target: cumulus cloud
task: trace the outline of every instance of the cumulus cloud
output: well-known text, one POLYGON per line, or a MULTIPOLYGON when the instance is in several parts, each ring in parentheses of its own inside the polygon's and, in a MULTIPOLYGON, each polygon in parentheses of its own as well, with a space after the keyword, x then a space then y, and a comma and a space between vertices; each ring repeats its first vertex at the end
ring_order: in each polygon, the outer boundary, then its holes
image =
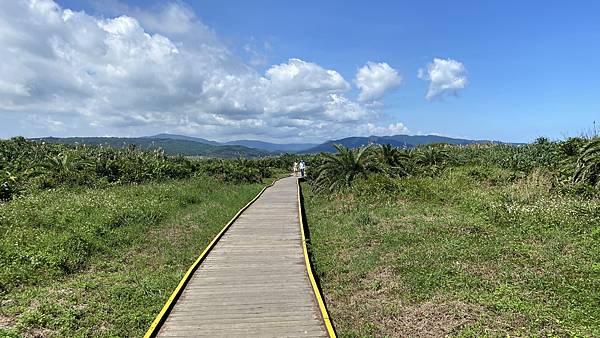
POLYGON ((462 63, 451 59, 446 59, 434 58, 433 62, 427 65, 426 69, 420 68, 417 75, 422 80, 430 81, 429 87, 426 96, 427 101, 442 97, 446 93, 457 95, 458 91, 466 87, 468 82, 466 69, 462 63))
POLYGON ((377 126, 368 122, 367 126, 367 130, 369 135, 382 136, 392 135, 405 134, 409 132, 408 128, 404 124, 400 123, 394 123, 387 126, 377 126))
POLYGON ((357 71, 355 83, 360 90, 359 99, 361 101, 372 101, 381 98, 384 94, 387 91, 397 87, 401 84, 402 80, 401 76, 391 67, 386 63, 382 63, 366 62, 368 63, 357 71))
MULTIPOLYGON (((33 126, 16 131, 23 134, 47 125, 47 131, 61 131, 65 134, 126 135, 141 135, 164 131, 179 132, 221 139, 247 137, 274 140, 317 140, 347 135, 363 131, 367 125, 375 126, 379 114, 371 108, 349 98, 350 84, 337 72, 297 58, 269 67, 264 74, 247 64, 224 44, 213 30, 203 24, 191 9, 179 2, 163 5, 154 13, 124 6, 120 9, 128 15, 104 18, 62 8, 50 0, 20 0, 3 3, 0 15, 0 104, 0 114, 5 121, 26 121, 33 126)), ((396 73, 386 64, 370 64, 360 88, 370 98, 380 97, 395 81, 379 73, 396 73)), ((0 125, 0 133, 14 135, 14 131, 0 125)))
POLYGON ((333 70, 327 70, 314 63, 306 62, 299 59, 291 59, 286 63, 275 65, 267 70, 266 74, 274 89, 286 93, 290 93, 310 91, 333 93, 345 92, 349 90, 350 86, 339 73, 333 70))

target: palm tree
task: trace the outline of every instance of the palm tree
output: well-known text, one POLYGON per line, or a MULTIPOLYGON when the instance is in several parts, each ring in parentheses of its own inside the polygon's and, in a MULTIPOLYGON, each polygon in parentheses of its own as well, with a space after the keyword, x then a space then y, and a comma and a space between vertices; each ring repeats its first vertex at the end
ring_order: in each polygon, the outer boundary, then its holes
POLYGON ((584 182, 600 188, 600 138, 594 138, 587 143, 581 150, 580 156, 577 161, 577 166, 573 176, 573 182, 584 182))
POLYGON ((366 177, 371 168, 370 158, 372 145, 355 149, 348 148, 337 144, 333 146, 337 149, 337 154, 323 154, 322 164, 317 169, 318 173, 314 183, 318 190, 326 190, 333 191, 345 186, 350 186, 356 177, 366 177))
POLYGON ((410 161, 410 155, 408 152, 400 150, 399 148, 391 146, 390 144, 385 144, 378 147, 377 152, 377 157, 382 170, 392 176, 403 176, 407 174, 408 164, 409 159, 410 161))
POLYGON ((440 166, 444 164, 449 159, 449 155, 447 151, 440 147, 430 146, 422 148, 416 153, 416 162, 423 166, 440 166))
POLYGON ((384 144, 379 147, 377 153, 378 158, 380 162, 385 165, 392 167, 396 166, 399 162, 400 153, 398 148, 394 147, 389 144, 384 144))

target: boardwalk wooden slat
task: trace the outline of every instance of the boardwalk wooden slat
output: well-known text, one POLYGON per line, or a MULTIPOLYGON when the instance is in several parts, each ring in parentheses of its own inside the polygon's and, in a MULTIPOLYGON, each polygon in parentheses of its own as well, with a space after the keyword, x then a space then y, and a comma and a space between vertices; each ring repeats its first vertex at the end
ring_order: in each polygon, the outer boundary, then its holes
POLYGON ((319 295, 315 293, 316 287, 311 272, 307 269, 306 248, 303 242, 304 234, 300 226, 298 190, 296 179, 290 177, 278 181, 249 206, 220 236, 199 266, 182 285, 186 287, 173 300, 174 304, 163 313, 163 318, 153 331, 149 330, 151 336, 168 337, 249 337, 253 336, 268 337, 335 337, 319 295))

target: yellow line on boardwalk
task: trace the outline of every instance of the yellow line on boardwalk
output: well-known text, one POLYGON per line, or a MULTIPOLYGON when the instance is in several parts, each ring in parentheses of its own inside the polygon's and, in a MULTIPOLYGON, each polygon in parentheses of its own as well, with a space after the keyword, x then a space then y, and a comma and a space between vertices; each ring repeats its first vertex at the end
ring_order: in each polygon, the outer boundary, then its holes
POLYGON ((321 295, 321 292, 317 284, 312 272, 312 268, 309 257, 306 243, 306 239, 304 229, 304 224, 302 214, 302 205, 300 195, 300 188, 299 179, 297 179, 297 195, 298 205, 299 221, 301 232, 301 236, 303 251, 306 267, 307 272, 318 304, 326 327, 328 333, 331 338, 336 338, 336 334, 332 324, 330 320, 329 315, 321 295))
POLYGON ((266 189, 274 184, 274 180, 272 183, 266 186, 249 202, 241 209, 237 213, 223 228, 205 249, 197 259, 187 271, 159 313, 154 320, 144 336, 146 338, 156 337, 163 322, 165 321, 168 314, 181 294, 194 273, 207 255, 227 230, 247 208, 259 198, 266 189))

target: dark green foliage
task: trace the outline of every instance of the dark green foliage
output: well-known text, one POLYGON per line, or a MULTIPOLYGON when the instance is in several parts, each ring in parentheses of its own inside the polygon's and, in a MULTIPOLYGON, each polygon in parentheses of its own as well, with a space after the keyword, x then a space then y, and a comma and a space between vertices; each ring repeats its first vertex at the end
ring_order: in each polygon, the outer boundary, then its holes
POLYGON ((376 158, 380 171, 384 172, 392 177, 399 177, 406 176, 410 171, 412 167, 412 152, 408 150, 405 150, 385 144, 378 147, 376 151, 376 158))
POLYGON ((154 180, 190 177, 194 171, 194 166, 193 162, 182 157, 167 157, 163 150, 143 151, 134 146, 118 149, 109 147, 83 146, 72 146, 24 140, 24 138, 12 138, 14 139, 0 141, 0 170, 3 174, 0 178, 1 193, 0 198, 5 201, 22 192, 66 186, 100 187, 109 184, 140 183, 154 180))
POLYGON ((414 174, 419 174, 429 176, 438 174, 451 160, 450 156, 446 148, 450 146, 442 144, 433 144, 420 147, 411 152, 414 164, 412 172, 414 174))
POLYGON ((351 149, 337 145, 338 154, 322 154, 310 159, 315 172, 309 172, 308 178, 316 190, 325 191, 332 191, 351 185, 355 177, 365 177, 375 173, 384 174, 391 178, 411 176, 418 177, 435 177, 447 170, 466 165, 496 166, 510 170, 518 175, 526 175, 540 169, 548 171, 552 179, 552 188, 565 192, 589 196, 597 194, 600 184, 600 139, 571 138, 556 142, 540 137, 534 143, 522 145, 489 144, 452 145, 443 143, 424 145, 408 150, 386 145, 373 147, 358 156, 363 148, 351 149))
POLYGON ((273 169, 284 169, 291 170, 292 156, 270 157, 258 159, 239 159, 233 160, 190 158, 179 156, 168 156, 163 149, 143 150, 133 144, 119 148, 103 146, 68 145, 48 143, 39 141, 31 141, 19 137, 8 140, 0 140, 0 201, 9 200, 20 194, 59 187, 103 187, 111 185, 136 184, 152 181, 170 179, 178 179, 201 175, 213 176, 224 181, 238 183, 243 182, 250 183, 261 182, 264 178, 271 177, 273 169))
POLYGON ((318 167, 318 175, 315 180, 316 187, 321 190, 326 190, 331 191, 352 185, 352 183, 356 178, 361 177, 365 178, 370 171, 373 171, 372 157, 372 146, 363 147, 356 149, 350 149, 340 145, 334 145, 338 152, 337 154, 332 154, 326 153, 322 154, 322 162, 318 167))
POLYGON ((272 173, 270 167, 263 165, 258 161, 247 160, 245 159, 231 160, 213 159, 200 162, 199 167, 200 171, 210 176, 216 177, 218 179, 227 182, 262 182, 263 179, 270 177, 272 173))
POLYGON ((20 193, 22 188, 19 181, 18 177, 7 171, 2 171, 0 174, 0 200, 7 200, 20 193))
POLYGON ((573 178, 574 182, 582 182, 600 189, 600 138, 595 138, 582 147, 577 162, 577 166, 573 178))

